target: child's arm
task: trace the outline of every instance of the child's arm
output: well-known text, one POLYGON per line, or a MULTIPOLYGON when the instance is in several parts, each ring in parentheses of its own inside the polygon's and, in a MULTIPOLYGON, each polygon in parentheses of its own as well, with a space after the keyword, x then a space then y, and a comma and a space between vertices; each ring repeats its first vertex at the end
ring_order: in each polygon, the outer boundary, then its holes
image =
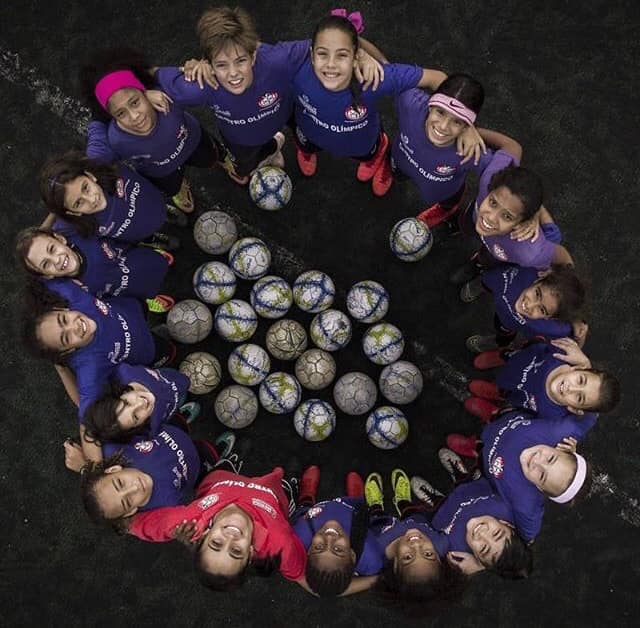
POLYGON ((502 150, 507 152, 515 158, 518 162, 521 160, 523 151, 522 146, 514 139, 502 133, 490 129, 480 128, 476 128, 479 134, 485 142, 488 145, 496 150, 502 150))
POLYGON ((554 255, 552 260, 552 264, 557 264, 570 266, 574 266, 574 262, 571 256, 568 251, 564 246, 559 244, 555 244, 555 250, 554 255))
POLYGON ((388 59, 380 49, 368 40, 360 36, 358 38, 359 48, 363 50, 380 63, 383 64, 389 63, 388 59))
MULTIPOLYGON (((168 542, 180 537, 181 528, 188 521, 185 515, 187 511, 187 506, 160 507, 159 508, 135 514, 130 521, 127 533, 137 537, 142 540, 154 542, 168 542)), ((190 536, 193 537, 193 530, 190 536)))
POLYGON ((590 360, 584 353, 577 342, 571 338, 560 338, 558 339, 551 340, 551 344, 555 347, 559 348, 562 352, 557 352, 553 354, 554 358, 561 360, 572 366, 577 366, 583 369, 590 369, 592 366, 590 360))
POLYGON ((84 425, 80 425, 80 435, 82 450, 84 455, 88 462, 99 462, 103 460, 103 457, 101 445, 99 441, 89 438, 86 432, 86 429, 84 425))
POLYGON ((97 120, 93 120, 88 124, 87 137, 86 155, 91 158, 99 159, 110 162, 117 161, 119 157, 111 147, 109 142, 107 133, 108 125, 103 122, 97 120))
POLYGON ((54 366, 62 382, 66 392, 71 401, 78 407, 80 398, 75 375, 70 368, 57 364, 54 365, 54 366))
POLYGON ((423 68, 421 77, 416 87, 425 88, 431 91, 435 91, 442 82, 446 79, 448 75, 442 71, 424 68, 423 68))
POLYGON ((372 588, 376 583, 378 579, 377 575, 371 576, 353 576, 347 589, 338 596, 342 597, 362 592, 372 588))

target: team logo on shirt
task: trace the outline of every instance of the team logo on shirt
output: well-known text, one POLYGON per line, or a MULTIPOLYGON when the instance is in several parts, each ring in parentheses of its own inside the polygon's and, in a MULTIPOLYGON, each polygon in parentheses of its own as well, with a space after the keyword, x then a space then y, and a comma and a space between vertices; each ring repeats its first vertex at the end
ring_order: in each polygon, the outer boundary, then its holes
POLYGON ((450 175, 454 173, 456 170, 456 168, 452 166, 446 164, 443 164, 436 166, 435 170, 437 174, 447 176, 445 175, 450 175))
POLYGON ((500 245, 496 244, 494 244, 492 248, 493 248, 493 253, 495 257, 501 260, 506 261, 507 259, 507 255, 504 249, 500 245))
POLYGON ((136 443, 134 447, 139 453, 148 454, 153 450, 154 446, 154 441, 141 441, 136 443))
POLYGON ((181 139, 184 137, 185 139, 188 134, 188 131, 185 125, 183 123, 179 128, 177 134, 177 139, 181 139))
POLYGON ((257 104, 261 108, 265 108, 270 106, 274 104, 279 98, 279 94, 276 92, 267 92, 259 99, 257 104))
POLYGON ((305 515, 306 518, 312 518, 316 517, 322 513, 323 509, 322 507, 315 506, 311 508, 310 508, 305 515))
POLYGON ((489 472, 496 478, 500 478, 502 476, 504 469, 504 460, 501 456, 497 456, 493 461, 490 466, 489 472))
POLYGON ((252 498, 251 501, 252 505, 265 511, 273 518, 276 518, 277 514, 275 509, 269 504, 262 500, 258 498, 252 498))
POLYGON ((367 114, 368 110, 365 105, 361 104, 362 105, 355 106, 351 105, 345 109, 345 118, 349 121, 353 122, 358 121, 365 117, 367 114))
POLYGON ((537 404, 536 400, 535 395, 530 395, 528 400, 528 404, 529 408, 535 412, 537 412, 537 404))
POLYGON ((205 510, 212 506, 218 502, 220 497, 218 493, 205 496, 198 504, 198 506, 201 510, 205 510))
POLYGON ((94 298, 94 303, 96 307, 103 315, 107 316, 109 313, 109 308, 107 304, 101 300, 96 298, 95 300, 94 298))
POLYGON ((124 182, 122 178, 118 178, 116 181, 116 193, 119 198, 123 198, 125 194, 124 182))
POLYGON ((104 253, 109 260, 111 260, 115 259, 116 255, 116 254, 107 243, 103 241, 102 243, 101 241, 101 247, 104 253))

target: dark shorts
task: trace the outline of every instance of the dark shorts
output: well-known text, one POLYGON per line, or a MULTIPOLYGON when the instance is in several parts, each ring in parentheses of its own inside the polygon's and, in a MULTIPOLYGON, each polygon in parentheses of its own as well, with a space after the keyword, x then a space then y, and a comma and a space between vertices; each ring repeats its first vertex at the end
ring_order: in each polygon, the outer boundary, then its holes
POLYGON ((260 146, 250 146, 240 145, 229 142, 223 138, 222 143, 224 151, 224 161, 225 169, 230 170, 240 177, 247 176, 256 169, 259 163, 277 150, 277 142, 273 138, 266 143, 260 146))

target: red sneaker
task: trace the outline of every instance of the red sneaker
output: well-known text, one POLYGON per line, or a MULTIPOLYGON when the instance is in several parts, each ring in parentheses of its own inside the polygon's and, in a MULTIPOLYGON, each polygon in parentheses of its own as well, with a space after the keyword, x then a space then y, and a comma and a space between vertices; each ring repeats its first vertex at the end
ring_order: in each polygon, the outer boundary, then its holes
POLYGON ((389 139, 385 132, 381 134, 377 149, 371 160, 364 162, 360 162, 358 166, 356 176, 359 181, 366 182, 372 179, 384 161, 389 147, 389 139))
POLYGON ((506 363, 501 354, 501 349, 493 349, 495 350, 486 351, 479 353, 474 359, 473 363, 475 368, 479 370, 486 370, 498 367, 503 365, 506 363))
POLYGON ((163 256, 166 260, 169 267, 173 266, 175 262, 175 259, 173 255, 167 251, 157 248, 153 250, 163 256))
POLYGON ((375 173, 372 180, 372 188, 374 195, 381 197, 386 195, 393 183, 393 174, 389 160, 384 159, 379 169, 375 173))
POLYGON ((493 382, 482 380, 473 380, 469 383, 468 388, 469 392, 473 395, 488 400, 500 400, 501 396, 497 385, 493 382))
POLYGON ((490 401, 479 397, 471 396, 464 400, 464 407, 469 413, 478 418, 485 424, 490 423, 499 409, 500 408, 490 401))
POLYGON ((458 208, 458 204, 454 205, 451 209, 443 209, 440 204, 437 203, 428 208, 427 208, 417 215, 417 219, 426 224, 430 229, 451 218, 456 212, 458 208))
POLYGON ((346 495, 350 497, 364 497, 364 482, 360 475, 356 471, 352 471, 347 474, 345 481, 345 485, 346 495))
POLYGON ((481 442, 474 435, 469 437, 456 433, 448 435, 446 439, 447 447, 459 455, 468 458, 477 458, 478 454, 476 450, 477 445, 481 442))
POLYGON ((302 502, 308 501, 315 504, 320 478, 320 469, 316 464, 308 467, 303 471, 300 482, 300 486, 299 501, 302 502))
POLYGON ((307 177, 313 176, 317 170, 317 155, 314 153, 305 153, 296 143, 296 156, 298 165, 302 174, 307 177))

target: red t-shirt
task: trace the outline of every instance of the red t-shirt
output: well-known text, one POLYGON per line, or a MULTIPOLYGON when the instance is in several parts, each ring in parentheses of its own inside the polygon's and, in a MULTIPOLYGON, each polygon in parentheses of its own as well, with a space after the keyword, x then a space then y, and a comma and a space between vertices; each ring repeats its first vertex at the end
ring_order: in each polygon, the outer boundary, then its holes
POLYGON ((164 507, 135 515, 129 527, 129 533, 143 540, 161 542, 173 540, 174 528, 183 522, 195 520, 196 531, 193 537, 194 542, 201 537, 216 514, 230 504, 235 504, 248 514, 253 522, 252 544, 257 558, 264 558, 281 554, 280 571, 287 579, 298 580, 304 575, 306 552, 302 543, 294 533, 288 521, 288 502, 281 485, 283 470, 279 467, 264 476, 251 478, 225 471, 213 471, 204 478, 198 487, 195 501, 185 506, 164 507))

